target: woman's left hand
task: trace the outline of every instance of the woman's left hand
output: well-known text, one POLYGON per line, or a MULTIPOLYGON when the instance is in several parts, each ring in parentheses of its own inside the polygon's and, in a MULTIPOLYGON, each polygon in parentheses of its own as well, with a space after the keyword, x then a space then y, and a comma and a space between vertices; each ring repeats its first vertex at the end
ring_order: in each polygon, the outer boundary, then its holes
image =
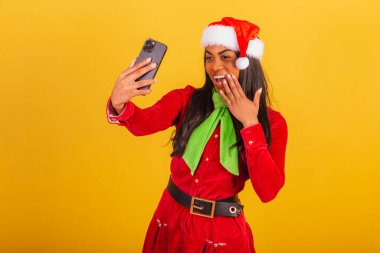
POLYGON ((234 75, 227 74, 227 81, 223 79, 223 85, 226 95, 220 88, 219 92, 228 107, 230 112, 243 124, 244 128, 257 124, 259 122, 257 117, 259 109, 260 101, 260 96, 263 88, 258 89, 255 94, 253 101, 247 98, 244 92, 241 87, 240 83, 234 75))

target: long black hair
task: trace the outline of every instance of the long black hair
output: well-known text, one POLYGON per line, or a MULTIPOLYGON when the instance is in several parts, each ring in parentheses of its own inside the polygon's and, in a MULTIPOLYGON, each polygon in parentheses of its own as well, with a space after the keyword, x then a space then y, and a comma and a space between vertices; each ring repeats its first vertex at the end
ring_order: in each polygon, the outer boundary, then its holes
MULTIPOLYGON (((169 155, 174 156, 182 156, 185 150, 188 141, 195 128, 199 125, 211 114, 214 109, 212 98, 212 94, 214 85, 211 79, 205 69, 205 83, 202 87, 195 90, 191 98, 182 123, 180 127, 175 131, 175 135, 171 137, 173 148, 173 152, 169 155)), ((268 95, 267 81, 262 68, 260 61, 249 56, 249 66, 245 69, 239 71, 239 81, 246 96, 252 101, 255 93, 260 88, 262 88, 258 117, 266 137, 266 141, 269 148, 271 141, 271 134, 267 111, 267 104, 270 105, 270 99, 268 95)), ((232 146, 237 146, 240 155, 245 150, 243 141, 240 132, 243 127, 242 123, 231 114, 235 130, 237 143, 232 146)), ((204 54, 204 64, 206 64, 206 54, 204 54)), ((238 58, 239 56, 239 52, 235 52, 238 58)))

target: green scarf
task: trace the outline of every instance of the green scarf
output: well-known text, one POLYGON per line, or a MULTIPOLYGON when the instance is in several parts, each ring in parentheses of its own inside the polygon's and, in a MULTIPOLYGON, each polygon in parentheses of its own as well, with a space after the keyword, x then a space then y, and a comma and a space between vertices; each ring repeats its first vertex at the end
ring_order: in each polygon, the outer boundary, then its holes
POLYGON ((213 90, 212 98, 214 105, 214 110, 193 132, 190 137, 183 155, 184 160, 190 169, 193 176, 197 167, 206 144, 217 126, 220 119, 221 122, 220 131, 220 162, 229 172, 235 175, 239 175, 238 164, 238 152, 237 147, 229 148, 236 143, 236 137, 232 119, 228 108, 223 99, 214 87, 213 90))

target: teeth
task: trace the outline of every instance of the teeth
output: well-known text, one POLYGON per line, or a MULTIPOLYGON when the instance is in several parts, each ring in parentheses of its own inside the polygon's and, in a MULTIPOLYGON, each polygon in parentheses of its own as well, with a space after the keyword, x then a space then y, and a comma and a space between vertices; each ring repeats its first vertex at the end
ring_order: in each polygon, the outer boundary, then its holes
POLYGON ((221 75, 217 76, 214 76, 214 79, 217 81, 222 81, 220 80, 225 79, 225 75, 221 75))

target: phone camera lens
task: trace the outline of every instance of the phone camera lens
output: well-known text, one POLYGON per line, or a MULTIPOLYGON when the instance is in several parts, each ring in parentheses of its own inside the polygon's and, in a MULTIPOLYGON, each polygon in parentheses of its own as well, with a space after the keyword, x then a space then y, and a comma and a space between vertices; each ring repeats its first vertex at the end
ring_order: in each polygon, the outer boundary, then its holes
POLYGON ((144 46, 144 51, 149 52, 151 52, 155 45, 155 42, 151 40, 147 40, 144 46))

